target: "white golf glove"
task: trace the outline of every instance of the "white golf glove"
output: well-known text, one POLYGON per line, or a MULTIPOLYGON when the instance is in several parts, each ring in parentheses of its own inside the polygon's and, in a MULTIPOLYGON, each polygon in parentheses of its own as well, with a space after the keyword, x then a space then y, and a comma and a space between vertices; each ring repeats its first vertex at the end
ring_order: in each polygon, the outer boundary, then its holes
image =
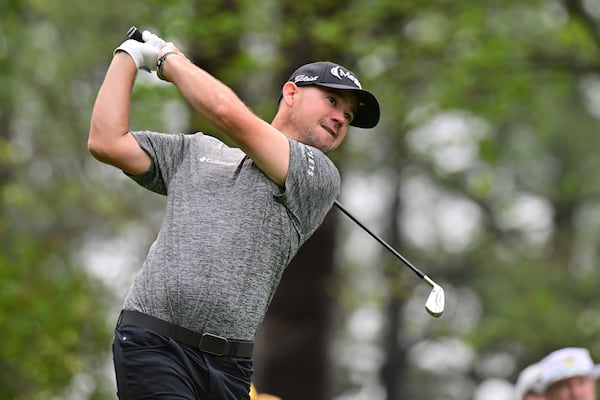
POLYGON ((144 31, 142 36, 146 42, 139 42, 133 39, 129 39, 122 43, 114 52, 123 51, 130 55, 134 61, 138 69, 142 69, 148 71, 156 70, 159 51, 165 45, 165 41, 156 35, 148 31, 144 31))
POLYGON ((163 39, 149 31, 145 30, 142 34, 142 37, 145 43, 151 45, 159 50, 163 47, 164 47, 166 43, 163 39))

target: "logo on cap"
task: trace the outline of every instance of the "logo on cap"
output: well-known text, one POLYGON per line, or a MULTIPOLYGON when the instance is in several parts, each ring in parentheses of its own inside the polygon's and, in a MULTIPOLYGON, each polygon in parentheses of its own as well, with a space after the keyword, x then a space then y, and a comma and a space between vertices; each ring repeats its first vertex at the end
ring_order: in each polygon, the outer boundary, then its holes
POLYGON ((313 76, 302 74, 299 75, 295 77, 294 77, 293 81, 294 83, 303 82, 313 82, 318 81, 319 77, 320 76, 313 76))
POLYGON ((575 363, 575 361, 573 357, 567 357, 564 361, 564 366, 567 367, 572 367, 575 363))
POLYGON ((340 80, 344 78, 351 80, 359 89, 363 89, 358 79, 351 73, 342 69, 340 66, 334 66, 330 71, 332 75, 333 75, 340 80))

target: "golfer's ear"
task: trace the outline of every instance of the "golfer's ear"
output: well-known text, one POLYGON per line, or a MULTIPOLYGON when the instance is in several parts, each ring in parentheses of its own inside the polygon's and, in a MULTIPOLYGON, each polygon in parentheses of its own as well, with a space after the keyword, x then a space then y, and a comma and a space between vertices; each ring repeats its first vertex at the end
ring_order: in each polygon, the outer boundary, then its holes
POLYGON ((295 83, 287 81, 284 85, 282 89, 282 101, 286 103, 288 106, 292 104, 293 104, 296 95, 299 89, 297 85, 295 83))

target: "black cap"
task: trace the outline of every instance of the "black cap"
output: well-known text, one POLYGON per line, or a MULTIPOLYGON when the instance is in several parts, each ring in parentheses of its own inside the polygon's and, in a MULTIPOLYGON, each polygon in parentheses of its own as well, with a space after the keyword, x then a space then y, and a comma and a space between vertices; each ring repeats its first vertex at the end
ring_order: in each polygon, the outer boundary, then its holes
POLYGON ((380 116, 380 111, 379 104, 374 95, 363 89, 356 75, 351 71, 337 64, 330 62, 316 62, 305 64, 294 71, 288 80, 299 86, 317 85, 334 89, 345 90, 350 90, 354 92, 358 101, 358 106, 353 120, 350 125, 362 128, 372 128, 378 124, 380 116))

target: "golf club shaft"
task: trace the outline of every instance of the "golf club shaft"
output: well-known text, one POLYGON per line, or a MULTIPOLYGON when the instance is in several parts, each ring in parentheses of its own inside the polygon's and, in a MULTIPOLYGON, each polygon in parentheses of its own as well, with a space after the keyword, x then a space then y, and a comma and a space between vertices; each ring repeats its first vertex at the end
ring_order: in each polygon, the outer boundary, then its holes
POLYGON ((334 204, 347 216, 388 250, 398 258, 416 274, 420 279, 425 280, 429 285, 433 286, 424 273, 414 266, 404 257, 390 245, 385 241, 373 232, 358 220, 348 211, 340 204, 338 200, 335 200, 334 204))

